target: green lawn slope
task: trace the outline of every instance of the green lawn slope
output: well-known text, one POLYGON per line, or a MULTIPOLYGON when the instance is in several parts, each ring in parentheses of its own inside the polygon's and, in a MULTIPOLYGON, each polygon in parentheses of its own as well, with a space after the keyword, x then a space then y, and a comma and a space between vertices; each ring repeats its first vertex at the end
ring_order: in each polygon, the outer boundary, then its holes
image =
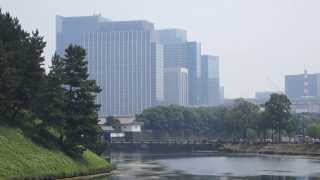
POLYGON ((89 151, 84 152, 82 160, 74 160, 63 153, 59 151, 50 150, 33 143, 30 139, 26 138, 20 130, 2 126, 0 126, 0 179, 19 179, 29 177, 38 177, 40 178, 49 177, 53 178, 60 177, 83 175, 101 172, 106 172, 111 169, 111 165, 105 160, 94 153, 89 151))

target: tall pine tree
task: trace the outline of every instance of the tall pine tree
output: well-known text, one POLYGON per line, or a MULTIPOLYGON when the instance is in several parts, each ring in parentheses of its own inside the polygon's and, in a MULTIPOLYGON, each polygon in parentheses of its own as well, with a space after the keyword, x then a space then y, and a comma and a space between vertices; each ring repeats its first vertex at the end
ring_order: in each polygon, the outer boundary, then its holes
POLYGON ((88 72, 87 63, 85 60, 86 53, 84 49, 79 46, 75 45, 70 45, 65 51, 65 57, 63 58, 64 66, 64 87, 66 90, 66 109, 65 107, 66 115, 66 123, 65 140, 64 144, 68 153, 72 155, 78 155, 82 153, 86 148, 93 148, 99 140, 100 138, 99 128, 97 124, 98 122, 98 114, 99 106, 95 102, 96 95, 101 91, 99 87, 96 84, 94 80, 88 80, 88 72))
POLYGON ((9 13, 2 13, 0 8, 0 111, 2 119, 12 124, 19 125, 19 122, 15 119, 16 115, 23 110, 29 110, 33 103, 40 89, 40 83, 38 82, 43 80, 45 76, 45 71, 41 66, 44 61, 42 54, 45 44, 42 38, 37 31, 31 34, 24 31, 21 27, 17 18, 12 18, 9 13))

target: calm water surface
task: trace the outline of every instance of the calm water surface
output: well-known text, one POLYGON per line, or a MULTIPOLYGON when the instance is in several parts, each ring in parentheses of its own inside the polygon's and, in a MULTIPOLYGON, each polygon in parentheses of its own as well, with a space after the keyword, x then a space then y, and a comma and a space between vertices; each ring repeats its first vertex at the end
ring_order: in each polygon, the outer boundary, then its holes
POLYGON ((218 154, 134 154, 122 154, 120 153, 111 155, 112 162, 117 165, 117 169, 112 177, 102 178, 98 180, 135 180, 133 179, 150 180, 156 179, 165 180, 238 180, 242 179, 257 180, 320 180, 320 157, 296 156, 274 155, 270 155, 218 154))

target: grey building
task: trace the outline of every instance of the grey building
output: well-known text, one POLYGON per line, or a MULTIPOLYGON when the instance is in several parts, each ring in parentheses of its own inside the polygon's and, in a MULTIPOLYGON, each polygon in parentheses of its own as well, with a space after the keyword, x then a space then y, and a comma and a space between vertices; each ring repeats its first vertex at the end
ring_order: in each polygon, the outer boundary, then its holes
POLYGON ((201 89, 201 44, 197 42, 187 42, 186 45, 186 67, 188 68, 189 72, 189 85, 190 83, 189 90, 189 104, 192 105, 199 105, 200 103, 200 99, 201 93, 200 95, 201 89))
POLYGON ((157 43, 153 24, 146 21, 111 21, 100 16, 78 17, 65 17, 57 16, 57 53, 62 54, 65 47, 70 43, 74 43, 86 48, 89 74, 89 78, 96 80, 102 91, 97 98, 97 103, 101 104, 101 108, 99 114, 100 116, 117 115, 131 115, 140 112, 149 107, 163 100, 163 65, 162 46, 157 43))
POLYGON ((302 97, 300 98, 290 99, 291 103, 291 111, 294 113, 315 113, 319 114, 320 112, 320 97, 302 97))
POLYGON ((152 76, 151 82, 152 92, 151 90, 152 96, 151 94, 152 100, 152 104, 155 105, 161 105, 164 101, 164 72, 163 51, 163 47, 162 45, 157 43, 153 43, 152 46, 151 60, 152 60, 151 70, 152 76))
POLYGON ((224 102, 225 97, 224 96, 224 86, 220 86, 220 92, 219 90, 220 98, 220 103, 223 104, 224 102))
POLYGON ((64 49, 71 43, 75 44, 79 44, 80 39, 81 35, 85 32, 95 32, 99 31, 101 23, 111 21, 108 19, 98 15, 90 16, 67 17, 65 17, 57 15, 56 18, 56 52, 61 55, 65 54, 64 53, 64 49))
POLYGON ((185 30, 179 29, 162 29, 164 30, 159 30, 157 31, 159 42, 163 44, 175 44, 187 42, 187 32, 185 30))
POLYGON ((219 105, 221 101, 220 94, 220 85, 219 64, 219 58, 218 56, 204 55, 202 56, 201 57, 201 68, 202 76, 201 74, 202 79, 201 92, 201 104, 204 105, 214 106, 215 105, 219 105))
POLYGON ((164 45, 164 68, 179 68, 183 67, 188 69, 189 91, 188 89, 189 96, 188 100, 190 105, 196 105, 200 104, 200 97, 199 95, 200 91, 199 87, 201 78, 201 47, 200 43, 196 42, 188 42, 187 39, 185 30, 175 29, 166 29, 164 30, 158 30, 157 32, 160 43, 164 45))
POLYGON ((320 74, 310 74, 304 73, 306 74, 290 75, 285 76, 285 93, 288 97, 292 99, 295 98, 300 98, 306 96, 316 97, 320 97, 320 74))
POLYGON ((166 68, 164 69, 165 73, 165 87, 166 87, 164 91, 165 97, 165 104, 169 105, 173 104, 176 105, 187 106, 188 104, 188 69, 184 68, 166 68))

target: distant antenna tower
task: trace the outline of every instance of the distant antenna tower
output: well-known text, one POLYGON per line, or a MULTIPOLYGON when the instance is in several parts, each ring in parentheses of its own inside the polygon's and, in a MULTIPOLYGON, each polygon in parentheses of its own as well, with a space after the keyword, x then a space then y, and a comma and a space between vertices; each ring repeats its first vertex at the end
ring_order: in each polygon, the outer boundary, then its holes
POLYGON ((304 71, 304 95, 306 98, 309 94, 309 89, 308 91, 309 87, 308 78, 308 73, 306 68, 304 71))

